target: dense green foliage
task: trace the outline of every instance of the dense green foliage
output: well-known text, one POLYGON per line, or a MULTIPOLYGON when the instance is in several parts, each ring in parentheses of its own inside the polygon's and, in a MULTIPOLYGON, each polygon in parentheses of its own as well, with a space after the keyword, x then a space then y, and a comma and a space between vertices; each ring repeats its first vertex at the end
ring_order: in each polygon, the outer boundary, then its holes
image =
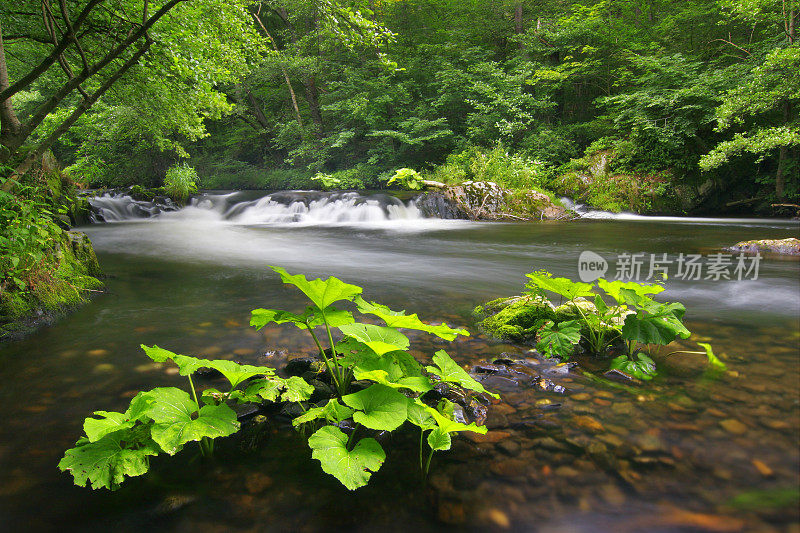
MULTIPOLYGON (((659 303, 652 297, 664 291, 663 285, 633 282, 609 281, 602 278, 590 283, 576 282, 566 278, 556 278, 544 270, 528 274, 527 292, 520 297, 495 300, 477 308, 476 313, 482 316, 481 327, 492 336, 513 341, 534 340, 538 350, 547 356, 568 359, 580 352, 602 358, 613 356, 609 368, 640 379, 650 380, 656 373, 656 364, 651 357, 656 346, 665 346, 680 338, 688 338, 691 332, 682 324, 686 308, 680 303, 659 303), (559 300, 553 301, 551 295, 556 295, 559 300)), ((724 370, 725 366, 714 354, 710 344, 699 343, 704 352, 675 351, 666 356, 681 353, 701 353, 706 355, 712 370, 724 370)))
POLYGON ((191 394, 175 387, 159 388, 136 394, 125 413, 98 411, 84 422, 85 435, 65 455, 58 468, 71 472, 77 485, 116 489, 128 477, 143 475, 149 468, 149 457, 164 453, 174 456, 190 442, 198 441, 202 455, 211 455, 215 438, 232 435, 241 428, 235 413, 228 404, 258 404, 281 401, 300 405, 292 424, 307 434, 313 458, 320 461, 323 471, 335 477, 351 491, 365 485, 384 462, 386 454, 374 436, 377 432, 398 430, 406 421, 420 428, 420 469, 426 475, 434 453, 451 448, 451 434, 466 431, 486 433, 486 427, 454 421, 454 404, 445 399, 433 400, 427 396, 438 382, 457 389, 467 397, 477 394, 494 396, 466 372, 442 349, 433 354, 432 365, 422 367, 407 350, 411 341, 398 329, 409 329, 430 333, 448 341, 467 334, 465 330, 423 323, 416 314, 409 315, 361 298, 362 288, 334 278, 308 280, 304 275, 291 275, 282 268, 272 267, 286 284, 294 286, 307 296, 311 304, 300 314, 282 310, 258 309, 252 311, 251 325, 259 329, 270 323, 290 324, 309 333, 319 349, 319 356, 325 367, 317 376, 332 385, 334 392, 311 404, 310 400, 317 389, 300 377, 280 378, 272 368, 179 355, 155 346, 142 346, 147 355, 158 363, 170 361, 178 366, 180 375, 187 376, 191 394), (206 388, 199 398, 192 376, 199 368, 218 370, 230 384, 228 391, 206 388), (352 313, 332 306, 342 302, 353 302, 360 313, 379 318, 386 326, 356 322, 352 313), (321 342, 316 330, 321 328, 325 339, 321 342), (334 328, 342 334, 336 342, 334 328))
POLYGON ((800 69, 796 30, 800 13, 798 0, 699 0, 676 3, 638 0, 457 2, 424 0, 344 0, 172 1, 98 0, 53 5, 26 0, 1 12, 4 52, 0 51, 0 95, 3 113, 2 160, 16 163, 52 144, 59 158, 71 165, 74 178, 96 185, 159 184, 174 161, 190 155, 201 187, 322 188, 381 187, 401 167, 445 183, 468 179, 493 179, 514 188, 538 187, 568 194, 612 210, 683 210, 703 202, 752 197, 767 202, 798 197, 800 69), (107 41, 122 42, 112 57, 106 55, 107 41), (85 28, 75 40, 68 31, 71 24, 85 28))

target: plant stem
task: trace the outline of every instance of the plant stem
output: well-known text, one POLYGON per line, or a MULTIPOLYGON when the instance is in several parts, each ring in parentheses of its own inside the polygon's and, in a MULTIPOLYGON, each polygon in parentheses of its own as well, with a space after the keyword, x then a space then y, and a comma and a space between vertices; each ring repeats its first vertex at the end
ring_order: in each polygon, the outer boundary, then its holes
MULTIPOLYGON (((331 329, 328 323, 324 310, 321 310, 323 319, 327 333, 328 338, 331 350, 331 356, 334 362, 335 366, 338 372, 339 369, 337 361, 337 353, 335 348, 335 344, 333 340, 331 329)), ((340 373, 339 377, 340 395, 346 393, 347 384, 342 382, 343 381, 343 377, 340 373)))
MULTIPOLYGON (((209 457, 213 452, 213 445, 210 440, 206 437, 202 437, 199 443, 200 450, 203 457, 209 457)), ((191 391, 198 411, 199 411, 200 407, 195 387, 190 373, 187 377, 189 381, 191 391)))
POLYGON ((346 446, 347 450, 352 450, 351 444, 352 445, 359 427, 359 426, 360 425, 356 424, 348 439, 347 445, 346 446))
POLYGON ((432 458, 434 454, 434 450, 432 448, 431 451, 429 455, 425 466, 424 474, 426 481, 428 476, 430 468, 432 458))
POLYGON ((328 371, 333 381, 340 398, 343 394, 342 392, 340 383, 337 374, 334 370, 333 365, 329 359, 326 355, 317 337, 313 331, 312 327, 308 324, 307 320, 306 323, 308 330, 316 344, 318 348, 319 352, 325 363, 328 371))

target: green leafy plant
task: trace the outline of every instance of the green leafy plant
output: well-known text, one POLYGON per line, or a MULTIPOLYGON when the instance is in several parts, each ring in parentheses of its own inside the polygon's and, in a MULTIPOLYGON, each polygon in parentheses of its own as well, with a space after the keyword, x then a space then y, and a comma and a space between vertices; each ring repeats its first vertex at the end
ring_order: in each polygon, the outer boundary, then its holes
POLYGON ((323 471, 333 476, 351 491, 365 485, 386 459, 385 451, 374 437, 375 432, 396 431, 407 422, 420 428, 420 469, 427 476, 434 452, 450 449, 451 434, 463 431, 486 432, 486 427, 456 422, 452 403, 429 394, 438 382, 464 396, 493 395, 458 365, 443 349, 432 356, 432 364, 423 368, 407 350, 411 342, 398 328, 422 331, 450 341, 468 331, 422 322, 416 314, 407 314, 361 298, 362 288, 334 278, 309 280, 303 275, 293 275, 279 267, 271 267, 285 283, 299 289, 311 303, 300 313, 270 309, 253 309, 250 324, 259 329, 271 323, 288 324, 308 332, 317 346, 324 369, 317 378, 329 381, 336 393, 314 404, 307 403, 316 389, 297 375, 284 379, 269 367, 244 365, 224 360, 208 360, 176 354, 156 346, 142 346, 147 356, 158 363, 171 361, 188 380, 189 392, 171 386, 138 393, 125 412, 98 411, 84 421, 85 434, 58 464, 62 471, 71 471, 77 485, 116 489, 127 478, 147 473, 150 456, 179 453, 189 442, 197 442, 204 457, 213 453, 215 439, 235 434, 240 427, 231 403, 287 402, 297 404, 301 413, 292 424, 307 435, 313 459, 319 460, 323 471), (191 376, 201 368, 215 369, 225 377, 231 386, 225 391, 207 387, 199 397, 191 376), (386 325, 356 322, 352 312, 333 306, 347 301, 363 314, 380 319, 386 325), (427 445, 427 460, 422 460, 427 445))
POLYGON ((194 168, 183 162, 183 163, 174 165, 167 170, 166 176, 164 182, 164 188, 167 194, 171 197, 182 203, 186 201, 190 195, 197 192, 197 188, 198 174, 194 168))
POLYGON ((610 281, 601 278, 595 283, 576 282, 566 278, 556 278, 544 270, 526 274, 529 280, 526 286, 529 294, 541 298, 547 298, 546 293, 553 293, 561 297, 562 304, 554 308, 555 320, 541 320, 537 348, 548 355, 568 358, 573 355, 578 345, 583 345, 589 353, 602 357, 614 346, 622 346, 624 353, 612 360, 611 367, 642 379, 651 379, 656 373, 656 365, 650 357, 641 352, 641 348, 653 345, 666 345, 678 338, 687 338, 691 332, 681 323, 686 309, 681 303, 659 303, 650 296, 663 292, 664 288, 661 284, 645 284, 634 282, 610 281), (604 296, 614 301, 615 305, 606 304, 604 296))
POLYGON ((416 190, 422 189, 424 185, 422 176, 415 170, 408 168, 401 168, 396 171, 394 175, 387 180, 387 186, 396 183, 405 189, 416 190))
POLYGON ((161 362, 171 361, 178 366, 179 374, 188 378, 189 392, 175 387, 161 387, 136 394, 125 412, 96 411, 93 417, 86 418, 83 426, 85 435, 78 440, 75 447, 67 450, 58 467, 72 474, 76 485, 84 486, 88 483, 95 489, 104 488, 114 490, 127 478, 145 474, 150 467, 149 458, 160 454, 175 455, 191 442, 198 442, 201 455, 208 456, 213 453, 214 439, 234 434, 241 428, 236 415, 228 403, 259 403, 281 399, 293 401, 307 400, 314 389, 300 378, 295 377, 285 380, 277 376, 271 367, 243 365, 228 360, 208 360, 182 355, 154 346, 141 346, 152 361, 161 362), (198 398, 192 375, 202 368, 218 370, 230 384, 229 390, 223 392, 209 388, 198 398))
POLYGON ((408 351, 410 341, 398 328, 422 331, 450 341, 469 332, 442 324, 434 325, 422 322, 417 315, 393 310, 375 302, 368 302, 361 297, 362 289, 335 278, 308 280, 304 275, 291 275, 281 267, 271 267, 285 283, 297 287, 312 303, 301 313, 270 309, 257 309, 252 312, 251 324, 259 329, 270 323, 290 324, 309 333, 318 349, 319 355, 337 395, 306 409, 305 413, 294 419, 294 426, 315 430, 308 440, 314 458, 320 461, 323 471, 335 477, 350 490, 363 486, 384 462, 385 454, 380 444, 366 433, 380 431, 396 431, 406 422, 420 427, 420 467, 426 475, 434 452, 449 449, 450 434, 459 431, 486 432, 485 427, 453 421, 452 406, 439 402, 435 407, 425 403, 424 398, 438 380, 471 394, 491 394, 478 382, 472 378, 443 350, 436 351, 431 364, 423 368, 408 351), (332 306, 341 302, 352 302, 359 313, 379 318, 386 326, 357 322, 351 312, 332 306), (422 460, 426 442, 429 450, 427 461, 422 460), (360 390, 350 392, 357 380, 360 390), (349 435, 342 429, 352 424, 349 435), (337 342, 334 329, 342 335, 337 342))

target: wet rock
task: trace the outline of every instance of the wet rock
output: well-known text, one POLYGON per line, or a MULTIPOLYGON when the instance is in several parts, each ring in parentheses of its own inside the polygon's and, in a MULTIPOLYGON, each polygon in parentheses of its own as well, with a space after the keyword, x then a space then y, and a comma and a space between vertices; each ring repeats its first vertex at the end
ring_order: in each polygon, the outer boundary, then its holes
POLYGON ((748 429, 746 425, 735 419, 727 419, 720 422, 720 426, 727 431, 735 435, 741 435, 747 432, 748 429))
POLYGON ((643 382, 640 380, 620 370, 616 369, 612 369, 603 373, 603 377, 612 381, 632 386, 642 386, 643 382))
POLYGON ((287 376, 301 376, 307 372, 309 372, 319 363, 318 359, 310 357, 300 357, 288 361, 283 370, 287 376))
POLYGON ((109 373, 114 371, 116 367, 111 364, 105 363, 103 364, 99 364, 94 367, 93 372, 96 374, 102 374, 109 373))
POLYGON ((577 393, 579 394, 574 394, 569 397, 572 399, 578 401, 587 401, 591 399, 591 395, 587 393, 577 393))
POLYGON ((581 475, 579 471, 571 467, 567 466, 559 466, 554 470, 555 475, 561 477, 577 477, 581 475))
POLYGON ((245 479, 245 489, 251 494, 258 494, 262 492, 273 484, 273 480, 268 476, 259 472, 250 472, 245 479))
POLYGON ((605 431, 605 430, 601 423, 593 417, 585 415, 581 415, 573 417, 572 422, 577 426, 584 429, 597 433, 601 433, 605 431))
POLYGON ((462 524, 466 521, 466 513, 464 504, 460 501, 444 500, 439 503, 437 511, 438 519, 445 524, 457 525, 462 524))
POLYGON ((514 440, 506 439, 498 443, 496 447, 502 452, 512 457, 518 456, 520 454, 521 448, 520 444, 514 440))
POLYGON ((491 472, 499 476, 512 478, 515 477, 525 476, 528 466, 527 462, 520 459, 511 458, 498 461, 491 464, 490 467, 491 472))
POLYGON ((511 433, 504 431, 489 431, 485 434, 481 434, 469 431, 462 433, 466 438, 476 444, 487 443, 497 443, 510 437, 511 433))
POLYGON ((488 414, 488 408, 480 403, 474 400, 472 400, 465 410, 470 419, 478 425, 484 425, 486 421, 488 414))
POLYGON ((703 373, 707 369, 708 360, 706 356, 702 354, 682 354, 684 353, 671 356, 664 359, 660 366, 664 370, 673 375, 680 377, 694 377, 703 373))
POLYGON ((195 496, 176 494, 166 496, 159 504, 158 503, 149 514, 161 517, 174 513, 193 503, 197 499, 195 496))
POLYGON ((551 437, 541 437, 533 440, 535 447, 547 450, 558 452, 569 452, 572 450, 569 446, 562 442, 556 440, 551 437))
POLYGON ((104 357, 110 354, 110 351, 105 349, 94 349, 87 351, 87 355, 91 357, 104 357))
POLYGON ((758 459, 753 459, 751 462, 761 475, 765 477, 771 477, 774 475, 774 471, 767 465, 762 461, 758 459))
POLYGON ((208 380, 212 380, 222 378, 223 374, 218 370, 211 368, 204 368, 206 367, 197 369, 194 373, 194 376, 204 379, 208 380))
POLYGON ((489 522, 502 529, 507 529, 511 527, 511 522, 506 513, 498 509, 494 508, 487 511, 487 517, 489 522))
POLYGON ((752 254, 759 253, 770 253, 786 255, 800 255, 800 239, 794 238, 788 238, 786 239, 769 239, 742 241, 733 246, 723 249, 726 251, 736 253, 748 253, 752 254))

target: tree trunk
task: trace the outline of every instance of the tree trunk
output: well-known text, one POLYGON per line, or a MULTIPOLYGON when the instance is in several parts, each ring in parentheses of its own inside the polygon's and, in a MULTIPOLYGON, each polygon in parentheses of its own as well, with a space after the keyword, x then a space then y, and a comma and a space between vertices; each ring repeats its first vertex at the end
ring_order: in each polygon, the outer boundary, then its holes
MULTIPOLYGON (((515 7, 514 23, 515 29, 515 35, 520 36, 525 33, 524 18, 524 14, 523 7, 522 3, 517 3, 515 7)), ((518 44, 519 48, 522 53, 524 59, 528 59, 528 54, 525 49, 524 43, 520 40, 518 44)))
MULTIPOLYGON (((17 143, 11 141, 19 136, 22 128, 19 120, 13 108, 12 102, 10 97, 0 101, 0 143, 5 149, 0 152, 0 163, 3 163, 9 159, 13 151, 10 147, 17 143)), ((10 85, 7 69, 3 40, 2 28, 0 25, 0 92, 5 91, 10 85)))

